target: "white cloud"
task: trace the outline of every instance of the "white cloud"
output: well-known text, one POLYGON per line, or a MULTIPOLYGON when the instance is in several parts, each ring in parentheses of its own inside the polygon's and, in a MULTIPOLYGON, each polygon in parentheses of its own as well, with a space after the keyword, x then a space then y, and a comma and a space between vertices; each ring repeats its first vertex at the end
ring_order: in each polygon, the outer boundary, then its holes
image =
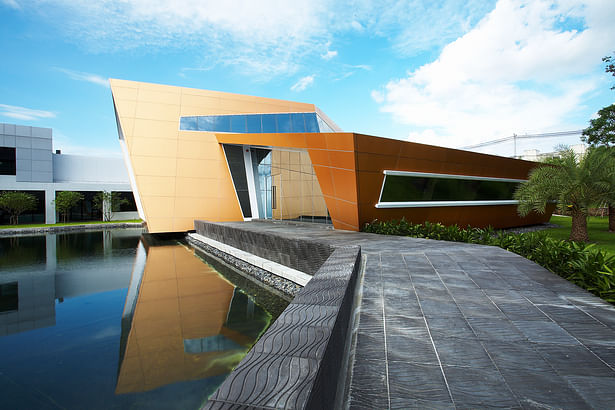
POLYGON ((383 92, 378 90, 374 90, 371 92, 371 96, 373 100, 379 104, 383 103, 385 99, 385 96, 383 92))
POLYGON ((334 50, 327 50, 327 52, 323 54, 321 54, 321 58, 328 61, 329 60, 337 56, 338 54, 338 52, 334 50))
POLYGON ((92 1, 88 0, 42 0, 33 2, 50 21, 58 21, 60 29, 66 37, 93 52, 105 52, 119 50, 141 49, 151 52, 159 48, 184 48, 195 47, 203 50, 194 56, 196 60, 204 59, 204 66, 212 63, 233 65, 242 71, 260 73, 266 76, 292 73, 298 69, 297 61, 305 54, 320 49, 326 43, 327 25, 320 17, 328 0, 298 0, 291 3, 274 0, 253 1, 243 0, 221 2, 214 0, 177 0, 173 1, 153 0, 92 1))
MULTIPOLYGON (((232 65, 242 72, 268 77, 293 74, 300 68, 307 56, 322 55, 334 37, 348 33, 365 32, 391 41, 396 49, 405 54, 444 44, 448 40, 462 34, 491 7, 491 0, 449 0, 443 3, 414 0, 353 0, 340 2, 332 0, 297 0, 290 2, 279 0, 231 0, 223 2, 215 0, 110 0, 102 1, 80 0, 22 0, 24 10, 37 10, 49 22, 56 25, 66 38, 93 52, 138 49, 153 53, 159 48, 172 48, 196 50, 195 60, 203 60, 203 65, 218 64, 232 65)), ((327 51, 323 58, 333 58, 335 51, 327 51)))
POLYGON ((314 81, 315 75, 311 75, 300 78, 293 86, 291 86, 290 90, 295 92, 299 92, 303 91, 314 83, 314 81))
POLYGON ((397 51, 406 55, 412 55, 436 47, 440 47, 464 34, 470 29, 488 12, 493 8, 494 0, 457 0, 435 1, 409 0, 387 0, 383 1, 361 0, 356 0, 350 5, 345 5, 345 13, 352 14, 351 18, 345 17, 350 23, 352 29, 361 31, 365 30, 374 36, 379 36, 388 39, 397 51))
POLYGON ((70 78, 74 80, 88 82, 108 88, 110 87, 108 79, 96 74, 89 73, 76 71, 62 68, 55 68, 59 71, 65 74, 70 78))
POLYGON ((363 64, 360 64, 356 65, 345 65, 345 66, 350 68, 363 70, 367 71, 371 71, 372 70, 372 66, 363 64))
POLYGON ((568 117, 575 113, 600 82, 600 57, 609 52, 615 33, 612 17, 615 13, 615 2, 608 0, 589 1, 582 5, 568 0, 559 2, 500 0, 495 9, 466 34, 445 47, 437 60, 408 73, 407 77, 391 81, 380 90, 372 92, 373 99, 380 104, 383 111, 391 113, 398 122, 410 125, 415 129, 408 137, 415 141, 448 146, 464 146, 483 140, 507 136, 517 133, 547 131, 567 126, 568 117))
POLYGON ((363 31, 364 27, 363 26, 361 23, 355 20, 354 19, 351 23, 351 27, 356 30, 359 31, 363 31))
POLYGON ((55 117, 55 114, 49 111, 39 110, 24 107, 2 104, 0 104, 0 116, 23 120, 31 121, 38 120, 42 118, 51 118, 55 117))
POLYGON ((16 0, 0 0, 0 4, 3 4, 11 8, 16 9, 20 9, 20 6, 16 0))

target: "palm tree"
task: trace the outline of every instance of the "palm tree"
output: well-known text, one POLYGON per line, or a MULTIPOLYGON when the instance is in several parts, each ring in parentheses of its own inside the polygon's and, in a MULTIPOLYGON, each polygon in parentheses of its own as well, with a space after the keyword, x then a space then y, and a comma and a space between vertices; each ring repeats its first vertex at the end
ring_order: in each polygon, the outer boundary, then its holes
POLYGON ((548 164, 536 168, 531 171, 528 181, 520 185, 515 194, 515 199, 519 200, 518 211, 523 217, 533 211, 544 213, 548 203, 556 201, 560 208, 568 207, 572 215, 572 224, 570 240, 588 242, 587 223, 588 207, 606 199, 615 197, 615 187, 612 182, 615 171, 615 160, 605 147, 590 148, 584 156, 578 160, 574 152, 569 149, 561 151, 561 157, 548 164))

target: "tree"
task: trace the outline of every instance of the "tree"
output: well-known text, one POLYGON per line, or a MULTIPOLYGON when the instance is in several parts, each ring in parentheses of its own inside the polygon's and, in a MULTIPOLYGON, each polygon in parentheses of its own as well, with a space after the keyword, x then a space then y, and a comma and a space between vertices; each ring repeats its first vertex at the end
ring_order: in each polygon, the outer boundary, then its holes
POLYGON ((63 222, 67 222, 69 213, 71 209, 84 199, 84 196, 78 192, 68 191, 57 192, 54 202, 56 211, 60 213, 62 217, 63 222))
POLYGON ((560 158, 555 160, 553 164, 546 164, 532 170, 528 181, 520 185, 515 194, 515 199, 519 200, 518 211, 523 217, 533 211, 544 213, 549 202, 557 201, 559 208, 569 207, 572 217, 572 224, 570 240, 577 241, 588 241, 587 224, 588 207, 602 201, 607 197, 615 197, 614 187, 612 181, 615 170, 615 160, 607 148, 603 147, 591 147, 583 157, 577 160, 575 153, 569 149, 561 152, 560 158))
POLYGON ((16 225, 18 224, 19 215, 20 215, 24 212, 36 209, 38 204, 36 197, 25 192, 11 191, 7 191, 0 194, 0 208, 6 211, 10 214, 10 223, 16 225))
POLYGON ((128 204, 129 202, 126 198, 122 198, 121 194, 118 192, 103 191, 96 194, 93 200, 93 208, 102 211, 103 221, 111 221, 114 212, 119 212, 121 205, 128 204))
MULTIPOLYGON (((602 61, 606 63, 605 70, 605 72, 610 73, 615 77, 615 51, 613 56, 606 56, 602 58, 602 61)), ((615 91, 615 85, 610 88, 615 91)))
POLYGON ((605 107, 598 111, 598 117, 594 119, 590 120, 590 126, 583 131, 582 140, 587 143, 593 145, 615 146, 615 104, 605 107))

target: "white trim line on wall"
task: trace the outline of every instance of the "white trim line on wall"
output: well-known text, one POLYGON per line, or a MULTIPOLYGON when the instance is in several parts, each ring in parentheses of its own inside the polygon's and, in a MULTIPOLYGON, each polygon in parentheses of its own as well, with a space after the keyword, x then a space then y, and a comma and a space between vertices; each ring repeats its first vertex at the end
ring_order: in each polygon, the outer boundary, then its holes
POLYGON ((447 174, 418 172, 402 171, 386 170, 383 171, 384 175, 399 176, 412 176, 428 178, 442 178, 451 179, 474 180, 496 181, 503 182, 527 182, 523 179, 500 178, 494 177, 473 176, 467 175, 447 174))
POLYGON ((406 208, 429 207, 442 207, 465 206, 486 206, 509 205, 516 205, 520 202, 516 200, 494 200, 492 201, 425 201, 403 202, 380 202, 375 205, 376 208, 406 208))

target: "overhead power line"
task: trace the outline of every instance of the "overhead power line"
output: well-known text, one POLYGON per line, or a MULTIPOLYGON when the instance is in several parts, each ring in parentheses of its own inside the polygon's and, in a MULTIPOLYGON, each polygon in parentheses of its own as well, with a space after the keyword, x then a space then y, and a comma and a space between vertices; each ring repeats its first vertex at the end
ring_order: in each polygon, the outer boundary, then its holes
POLYGON ((566 131, 546 133, 536 134, 528 134, 520 135, 514 134, 511 136, 499 139, 487 141, 480 143, 472 145, 461 147, 458 149, 463 149, 465 150, 478 148, 496 144, 512 140, 516 142, 517 139, 547 138, 554 137, 573 136, 582 134, 583 130, 576 130, 572 131, 566 131))

